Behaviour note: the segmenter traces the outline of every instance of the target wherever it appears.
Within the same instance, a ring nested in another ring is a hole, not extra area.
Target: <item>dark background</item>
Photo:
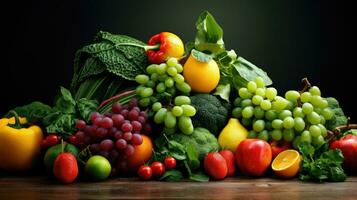
[[[72,75],[72,65],[75,51],[82,46],[90,43],[94,35],[100,30],[129,35],[138,39],[145,41],[152,35],[162,31],[169,31],[177,34],[186,42],[193,39],[195,34],[195,22],[200,13],[204,10],[210,11],[224,30],[224,40],[227,48],[235,49],[237,53],[266,70],[274,82],[275,87],[281,92],[291,89],[300,89],[300,79],[307,76],[313,84],[320,87],[324,96],[335,96],[340,102],[347,114],[357,120],[357,114],[353,98],[356,90],[350,66],[347,61],[350,57],[345,56],[346,39],[344,16],[342,12],[342,1],[322,0],[318,1],[304,0],[294,1],[278,0],[266,1],[244,0],[213,0],[169,1],[165,0],[123,1],[96,0],[76,1],[49,1],[39,0],[33,1],[13,2],[1,8],[1,33],[2,31],[0,78],[1,91],[0,106],[0,115],[15,106],[29,103],[35,100],[51,103],[60,86],[69,87]]]

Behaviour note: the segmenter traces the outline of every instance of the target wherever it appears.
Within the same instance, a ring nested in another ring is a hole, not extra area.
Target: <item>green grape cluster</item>
[[[328,102],[321,96],[320,88],[313,86],[309,90],[302,93],[294,90],[290,90],[286,92],[284,97],[278,95],[277,90],[272,87],[266,88],[263,79],[259,77],[254,81],[248,82],[247,87],[240,88],[238,91],[239,97],[235,98],[234,105],[235,107],[232,111],[232,116],[241,120],[243,125],[252,129],[249,133],[248,137],[253,138],[259,138],[266,141],[273,140],[278,141],[283,140],[287,142],[292,142],[295,149],[299,143],[306,142],[318,146],[324,143],[327,135],[327,130],[325,126],[326,121],[332,119],[333,113],[328,106]]]
[[[185,134],[191,134],[193,131],[193,125],[190,117],[193,117],[196,113],[196,109],[191,105],[191,100],[187,95],[191,92],[191,88],[182,75],[183,69],[182,65],[178,62],[176,58],[170,58],[166,63],[149,65],[146,69],[146,74],[140,74],[135,77],[136,82],[140,84],[135,90],[139,97],[139,105],[143,107],[151,107],[154,114],[154,122],[157,124],[165,124],[165,132],[169,133],[174,132],[178,129]]]

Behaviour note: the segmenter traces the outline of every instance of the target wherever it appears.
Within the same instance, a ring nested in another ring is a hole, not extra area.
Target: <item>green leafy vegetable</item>
[[[197,60],[201,62],[208,62],[212,60],[212,57],[211,56],[201,52],[194,49],[192,49],[191,53],[193,57]]]
[[[29,122],[34,123],[40,122],[43,118],[53,112],[53,109],[49,106],[40,102],[36,101],[31,103],[30,104],[19,107],[14,108],[13,110],[16,111],[19,116],[26,117]]]
[[[203,173],[201,172],[197,172],[199,173],[191,173],[191,176],[190,174],[189,179],[194,181],[201,182],[207,182],[209,181],[209,177]]]
[[[90,114],[94,111],[95,111],[98,106],[98,102],[95,100],[89,100],[85,98],[81,98],[77,103],[77,106],[78,112],[82,119],[85,119],[83,120],[88,121],[90,117]]]
[[[298,147],[302,155],[302,161],[301,168],[299,176],[299,179],[305,181],[310,181],[308,180],[320,182],[329,181],[338,182],[346,180],[346,175],[341,165],[342,165],[344,157],[340,149],[333,150],[329,150],[328,144],[325,144],[316,149],[311,145],[307,143],[301,143]]]
[[[339,103],[336,99],[332,97],[327,97],[329,98],[324,98],[326,99],[328,103],[328,107],[332,110],[334,115],[332,119],[327,121],[326,122],[326,127],[328,130],[332,130],[336,128],[337,126],[346,125],[348,120],[339,104]]]
[[[172,182],[176,182],[182,180],[183,176],[181,172],[182,171],[176,170],[167,170],[162,176],[160,179],[161,180]]]

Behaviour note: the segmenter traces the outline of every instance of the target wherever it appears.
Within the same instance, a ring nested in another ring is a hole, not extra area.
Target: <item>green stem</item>
[[[20,129],[22,128],[19,117],[16,111],[12,110],[10,111],[9,112],[7,116],[13,116],[15,119],[15,124],[11,125],[7,125],[13,128]]]
[[[119,43],[121,44],[116,44],[115,47],[122,46],[133,46],[137,47],[142,48],[146,51],[149,50],[155,50],[160,49],[160,44],[152,45],[143,45],[132,43]]]

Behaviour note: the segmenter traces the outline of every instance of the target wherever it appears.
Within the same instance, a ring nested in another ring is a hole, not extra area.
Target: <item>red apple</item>
[[[344,155],[344,162],[343,164],[345,169],[352,172],[357,172],[357,136],[350,134],[347,135],[338,140],[333,141],[330,145],[331,150],[332,149],[336,149],[337,148],[341,150],[343,155]]]
[[[291,149],[291,143],[284,141],[280,140],[282,141],[271,141],[270,144],[272,152],[272,157],[273,159],[281,152],[286,150]]]
[[[241,142],[237,148],[235,156],[236,156],[236,163],[240,171],[244,174],[254,176],[262,176],[266,171],[269,167],[272,160],[272,153],[271,148],[269,144],[263,140],[257,139],[246,139]]]

